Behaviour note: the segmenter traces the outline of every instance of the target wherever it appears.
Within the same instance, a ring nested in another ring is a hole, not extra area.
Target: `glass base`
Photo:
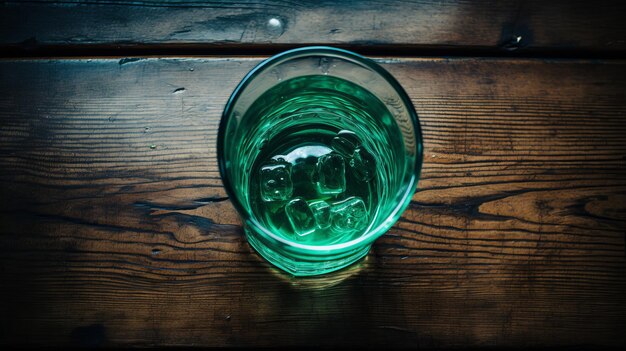
[[[250,244],[262,257],[275,266],[294,276],[311,276],[323,274],[335,271],[351,265],[365,256],[369,251],[371,245],[366,245],[342,254],[313,255],[300,253],[298,254],[291,254],[280,248],[279,246],[272,248],[265,244],[261,238],[254,231],[250,230],[248,226],[244,226],[247,239]]]

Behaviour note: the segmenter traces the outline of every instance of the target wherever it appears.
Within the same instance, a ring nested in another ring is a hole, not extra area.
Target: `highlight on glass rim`
[[[417,184],[422,161],[422,137],[416,113],[407,95],[397,81],[386,71],[373,61],[348,51],[329,47],[306,47],[288,51],[272,57],[255,67],[235,89],[224,110],[218,136],[218,162],[225,187],[243,221],[248,241],[260,255],[276,266],[293,275],[300,276],[323,274],[348,266],[366,255],[373,241],[384,233],[394,224],[408,204]]]

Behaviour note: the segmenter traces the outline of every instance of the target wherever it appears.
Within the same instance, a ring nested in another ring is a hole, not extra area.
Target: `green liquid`
[[[387,193],[395,179],[401,178],[397,171],[403,169],[403,147],[402,134],[386,107],[378,98],[359,86],[339,78],[323,75],[314,75],[291,79],[274,86],[255,101],[242,117],[245,138],[237,154],[240,169],[245,170],[238,185],[247,189],[247,205],[256,219],[268,230],[290,241],[311,245],[328,245],[346,242],[357,238],[367,232],[370,227],[380,224],[379,204],[396,195]]]

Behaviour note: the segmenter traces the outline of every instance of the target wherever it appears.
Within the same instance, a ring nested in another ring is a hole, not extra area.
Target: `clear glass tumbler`
[[[259,254],[276,266],[296,276],[323,274],[350,265],[367,254],[372,243],[395,223],[410,201],[418,181],[423,157],[421,133],[417,115],[408,96],[396,80],[385,70],[373,61],[348,51],[329,47],[306,47],[285,52],[265,60],[246,75],[228,100],[220,124],[218,138],[218,160],[221,176],[227,192],[243,220],[247,240]]]

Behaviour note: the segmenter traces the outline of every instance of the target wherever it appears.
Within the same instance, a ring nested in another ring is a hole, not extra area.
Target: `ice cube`
[[[340,154],[345,157],[350,157],[353,153],[356,148],[361,144],[359,139],[355,133],[345,130],[341,130],[337,135],[331,142],[331,146],[334,150]]]
[[[317,227],[321,229],[329,228],[330,224],[330,205],[326,202],[322,200],[316,200],[318,201],[313,201],[309,203],[309,207],[310,207],[313,213]]]
[[[342,156],[332,153],[320,157],[317,162],[316,168],[317,178],[317,189],[320,194],[339,194],[344,192],[346,184],[345,175],[345,162]]]
[[[293,164],[291,172],[294,190],[293,196],[300,196],[306,199],[312,199],[318,197],[316,178],[314,177],[316,169],[317,157],[310,157],[305,159],[299,159]]]
[[[285,211],[292,226],[297,239],[301,239],[306,236],[314,232],[316,224],[313,212],[305,200],[299,196],[289,201],[285,208]]]
[[[362,230],[368,225],[368,214],[364,201],[359,197],[353,196],[341,201],[334,203],[331,208],[331,221],[333,230],[339,232],[352,232]]]
[[[261,196],[264,201],[283,201],[289,199],[293,192],[293,184],[291,178],[291,165],[287,163],[275,163],[262,166],[260,170],[261,188]]]
[[[376,169],[376,161],[374,157],[368,150],[361,146],[356,149],[353,154],[349,162],[350,168],[358,179],[362,181],[369,181],[374,177]]]

